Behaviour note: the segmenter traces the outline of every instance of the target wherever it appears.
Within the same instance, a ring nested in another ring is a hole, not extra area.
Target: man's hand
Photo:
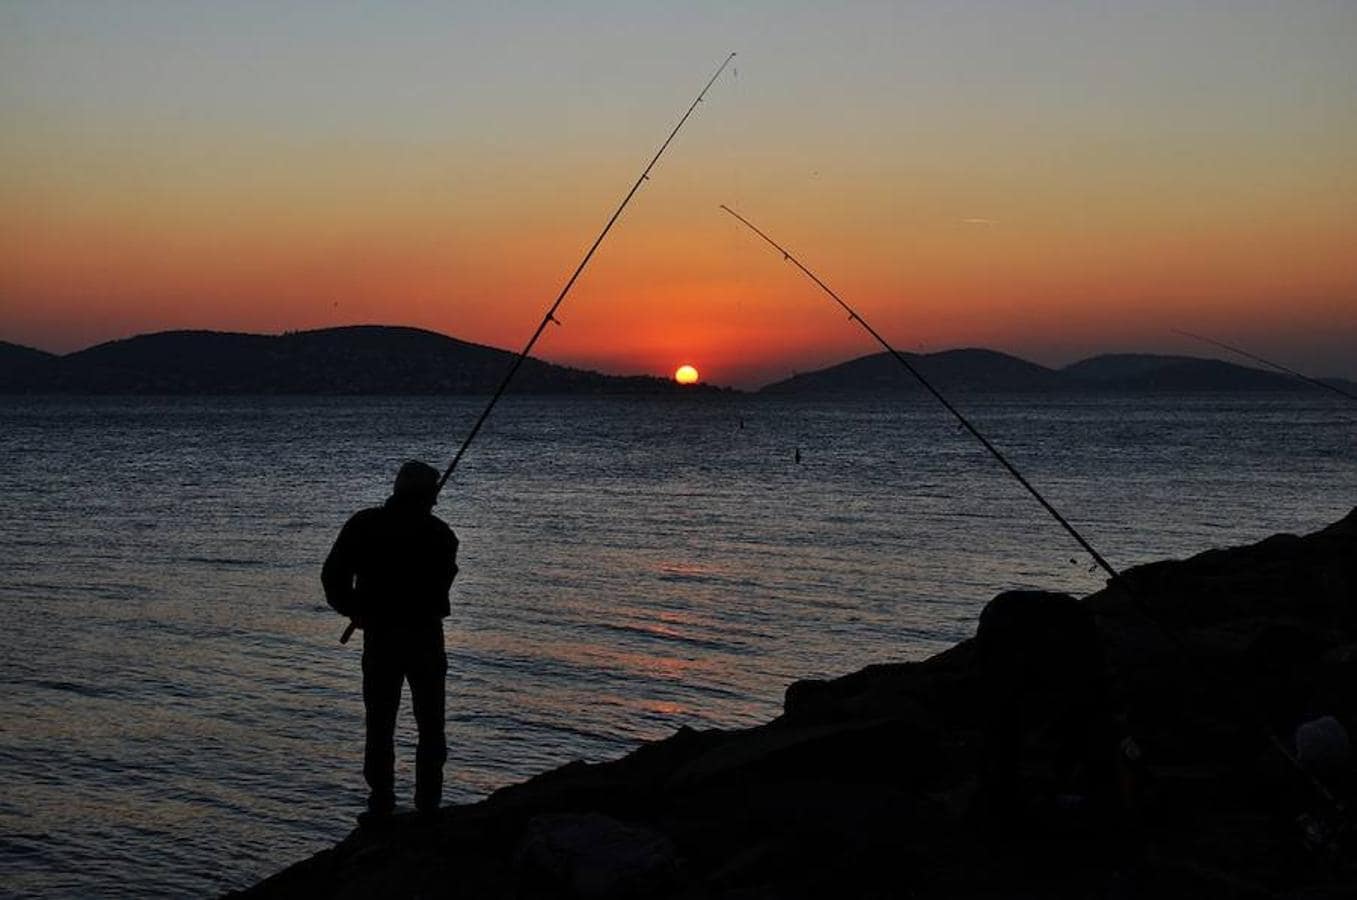
[[[352,636],[355,630],[365,627],[365,621],[363,617],[355,615],[350,617],[350,623],[340,637],[340,644],[347,644]]]

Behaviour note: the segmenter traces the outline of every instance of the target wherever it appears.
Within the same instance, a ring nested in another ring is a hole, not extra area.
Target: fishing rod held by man
[[[359,822],[383,823],[395,809],[393,727],[403,682],[409,681],[419,736],[417,752],[415,803],[419,811],[432,814],[441,803],[442,771],[446,756],[444,701],[446,666],[442,620],[449,612],[448,593],[456,573],[457,540],[451,529],[431,512],[443,488],[549,323],[559,324],[555,314],[599,246],[712,85],[735,57],[733,52],[726,57],[678,121],[606,223],[514,361],[441,476],[435,468],[412,460],[400,468],[390,499],[381,507],[360,511],[345,524],[322,570],[322,579],[328,603],[351,621],[339,640],[345,645],[359,626],[364,629],[363,692],[366,720],[364,774],[370,790],[367,808]]]
[[[602,242],[642,184],[649,179],[649,174],[708,91],[737,54],[732,51],[721,64],[676,124],[608,220],[547,311],[524,347],[518,355],[437,482],[435,497],[441,492],[499,400],[547,327],[551,323],[560,324],[555,314]],[[340,637],[340,644],[347,644],[357,627],[352,621]]]

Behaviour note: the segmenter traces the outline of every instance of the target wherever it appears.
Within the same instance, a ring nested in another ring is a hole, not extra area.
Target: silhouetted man
[[[415,803],[417,810],[430,814],[439,808],[446,751],[444,710],[446,658],[441,620],[449,614],[449,589],[458,570],[456,562],[457,538],[449,527],[431,513],[437,495],[439,472],[422,462],[409,461],[398,470],[392,495],[382,506],[359,511],[344,526],[323,566],[322,579],[328,603],[364,631],[363,691],[366,719],[364,775],[370,790],[367,812],[359,822],[371,822],[389,816],[394,809],[394,728],[404,680],[408,681],[418,732]]]

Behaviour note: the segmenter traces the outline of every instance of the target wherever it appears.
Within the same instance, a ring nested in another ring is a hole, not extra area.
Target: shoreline
[[[1354,734],[1357,683],[1357,509],[1338,522],[1307,536],[1276,535],[1254,544],[1134,567],[1118,583],[1082,599],[1095,618],[1130,734],[1144,755],[1132,840],[1050,822],[998,838],[977,819],[977,774],[982,747],[974,638],[920,662],[875,665],[830,681],[797,681],[788,687],[781,716],[744,730],[681,730],[609,763],[576,762],[501,789],[473,805],[446,807],[432,824],[404,814],[383,832],[355,831],[337,845],[228,897],[333,896],[585,897],[1152,896],[1320,897],[1314,890],[1357,890],[1350,833],[1336,858],[1298,824],[1323,814],[1268,747],[1264,724],[1285,737],[1306,717],[1331,713]],[[1220,681],[1251,700],[1248,711],[1222,699]],[[1143,618],[1138,602],[1172,629],[1174,640]]]

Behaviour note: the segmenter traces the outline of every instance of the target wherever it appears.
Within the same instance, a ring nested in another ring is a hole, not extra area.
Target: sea
[[[104,398],[0,397],[0,697],[0,894],[11,897],[207,897],[248,885],[345,837],[363,806],[360,638],[341,646],[342,619],[324,604],[319,566],[348,515],[384,500],[397,467],[409,457],[444,465],[482,408],[484,398]],[[472,803],[500,787],[574,760],[606,761],[681,728],[743,728],[776,717],[789,682],[847,674],[871,663],[922,659],[972,634],[983,604],[1006,588],[1041,588],[1088,594],[1104,585],[1104,574],[967,432],[926,398],[847,400],[692,394],[658,399],[507,395],[462,462],[436,509],[461,538],[449,619],[447,803]],[[1320,393],[1166,396],[960,396],[956,403],[1115,567],[1134,565],[1326,526],[1357,505],[1357,413],[1339,399]],[[414,732],[407,706],[398,728],[398,792],[410,803]]]

